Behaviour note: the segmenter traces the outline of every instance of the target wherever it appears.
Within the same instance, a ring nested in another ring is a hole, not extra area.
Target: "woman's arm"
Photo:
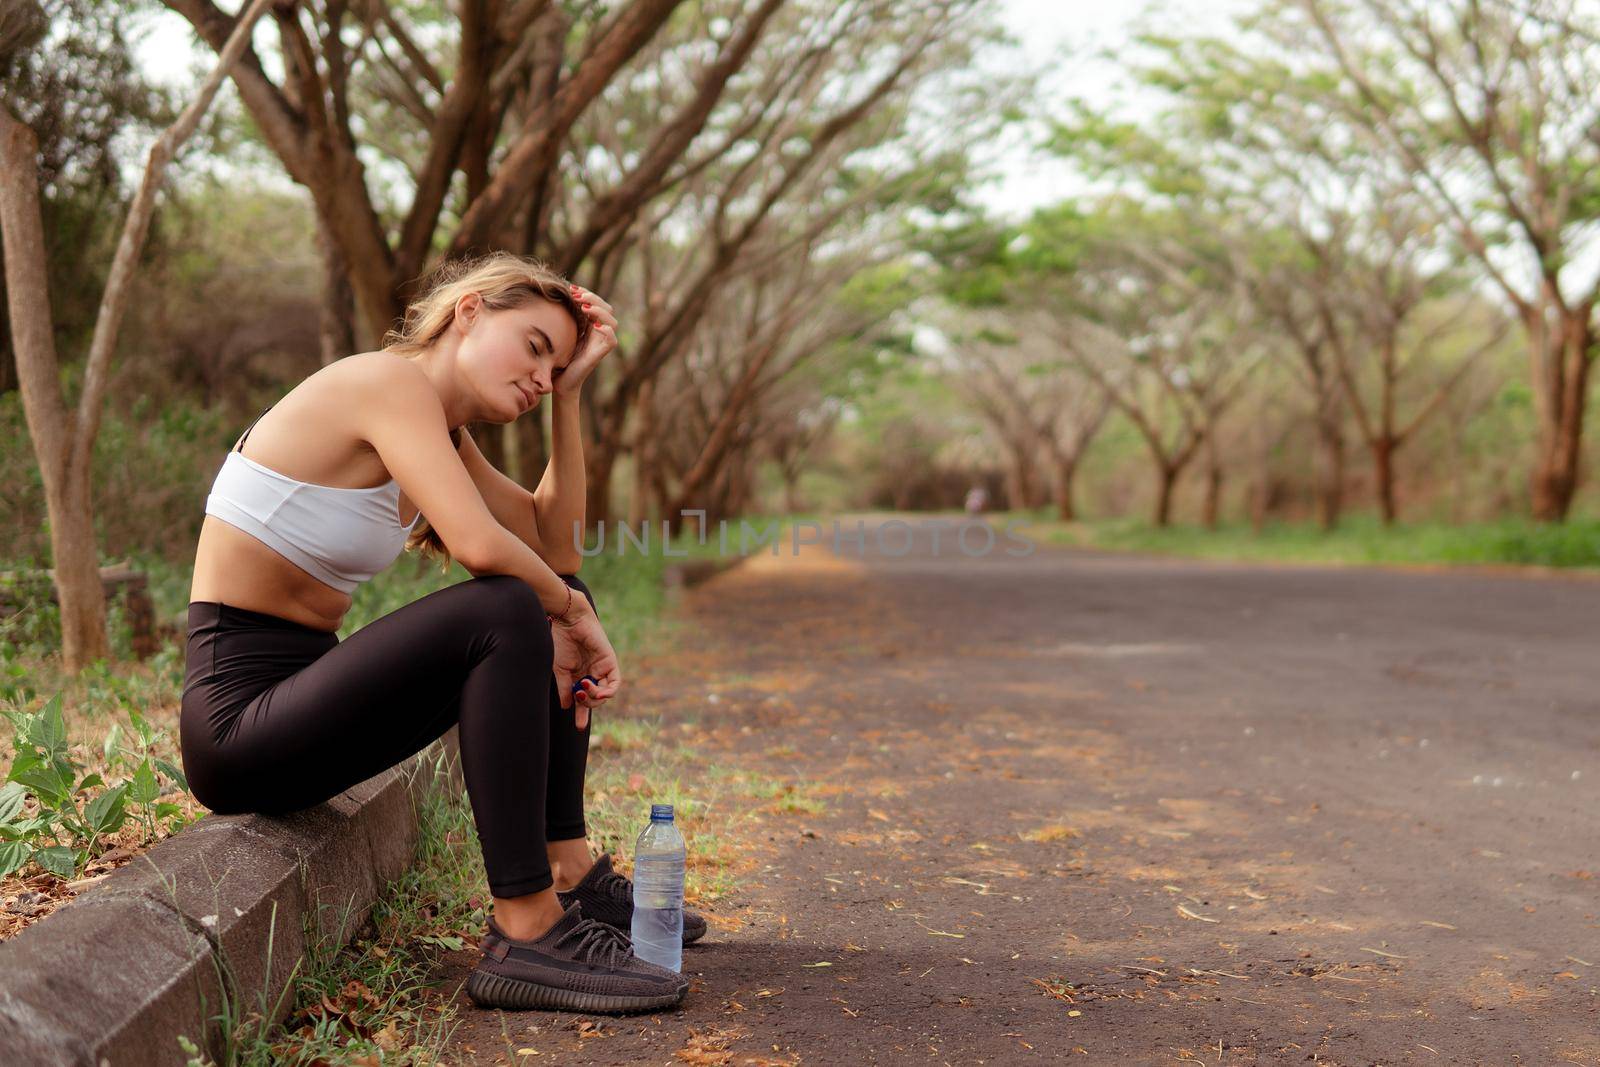
[[[372,392],[371,401],[353,404],[357,435],[371,444],[408,499],[424,514],[454,558],[472,575],[495,573],[517,575],[536,591],[547,613],[563,613],[572,602],[569,588],[529,544],[497,519],[451,442],[443,406],[421,369],[400,360],[391,360]],[[581,596],[574,614],[581,619],[589,605]]]
[[[517,536],[559,573],[572,573],[562,569],[572,560],[561,555],[559,544],[552,546],[557,550],[553,555],[540,535],[536,522],[533,494],[493,466],[481,453],[470,433],[462,432],[458,453],[486,504],[498,522]]]
[[[552,393],[552,430],[551,457],[534,493],[534,513],[539,539],[552,560],[570,562],[570,569],[557,568],[560,573],[576,573],[581,562],[581,533],[574,534],[574,523],[582,531],[586,512],[586,475],[581,434],[579,393]]]
[[[539,538],[554,558],[564,557],[572,563],[569,574],[577,571],[582,558],[582,536],[586,515],[586,483],[582,440],[580,396],[582,385],[599,361],[617,347],[617,320],[609,303],[587,289],[574,285],[573,292],[591,318],[591,329],[582,349],[553,380],[551,457],[534,493],[534,512]]]

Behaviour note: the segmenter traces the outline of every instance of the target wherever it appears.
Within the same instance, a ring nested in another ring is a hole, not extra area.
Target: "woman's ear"
[[[481,296],[476,292],[465,294],[457,300],[455,311],[455,323],[464,332],[470,330],[481,311],[482,303]]]

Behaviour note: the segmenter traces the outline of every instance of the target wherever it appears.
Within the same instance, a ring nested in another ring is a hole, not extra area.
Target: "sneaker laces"
[[[631,939],[616,928],[593,919],[583,918],[573,928],[562,935],[552,947],[557,947],[572,942],[574,958],[610,967],[619,966],[633,955]]]
[[[632,882],[613,868],[598,880],[595,887],[598,891],[617,901],[632,905],[634,895]]]

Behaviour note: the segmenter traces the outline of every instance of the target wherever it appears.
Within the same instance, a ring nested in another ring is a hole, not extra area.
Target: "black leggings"
[[[281,618],[219,602],[191,601],[188,612],[187,668],[181,708],[180,739],[184,771],[195,798],[219,814],[291,812],[322,802],[417,753],[458,722],[462,766],[492,894],[508,898],[544,890],[553,884],[544,842],[586,837],[582,797],[590,730],[575,727],[573,710],[561,711],[555,682],[550,624],[535,591],[518,577],[490,574],[438,590],[371,623],[345,638]],[[593,595],[575,575],[561,577],[593,603]]]

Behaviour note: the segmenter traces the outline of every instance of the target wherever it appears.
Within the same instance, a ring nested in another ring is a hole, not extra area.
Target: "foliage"
[[[105,413],[94,454],[98,538],[105,558],[112,561],[130,555],[162,558],[174,563],[191,556],[203,516],[204,490],[239,429],[238,418],[219,408],[205,408],[188,399],[136,394],[127,403],[111,406]],[[0,559],[35,561],[37,566],[50,566],[50,548],[43,483],[26,431],[19,392],[0,392],[0,478],[9,489],[0,500]]]
[[[1131,520],[1107,520],[1062,526],[1050,524],[1049,517],[1039,513],[1029,535],[1076,544],[1179,555],[1242,560],[1347,563],[1383,563],[1481,565],[1505,564],[1584,569],[1600,568],[1600,519],[1574,519],[1562,525],[1535,523],[1522,518],[1480,523],[1401,523],[1387,528],[1373,516],[1350,516],[1337,531],[1326,532],[1308,524],[1270,522],[1258,533],[1247,525],[1226,525],[1214,532],[1193,526],[1175,526],[1162,530]]]
[[[39,181],[57,344],[66,357],[86,347],[121,217],[125,190],[121,171],[127,138],[167,123],[176,113],[172,97],[146,83],[135,66],[128,27],[132,14],[144,6],[140,0],[42,0],[37,6],[50,30],[29,46],[0,52],[0,98],[18,120],[32,128],[39,141]],[[9,325],[0,330],[0,348],[9,362]],[[14,4],[7,9],[12,15],[27,5]]]
[[[168,834],[178,831],[186,820],[181,806],[161,798],[173,789],[188,790],[182,771],[167,760],[150,755],[161,732],[132,707],[127,708],[132,737],[126,745],[120,724],[114,726],[101,745],[108,773],[125,772],[122,780],[113,786],[100,772],[83,773],[83,764],[73,756],[58,694],[37,712],[4,711],[14,730],[14,757],[4,785],[0,785],[0,878],[32,863],[64,879],[74,879],[130,817],[142,825],[145,840],[156,838],[160,821]],[[162,775],[170,782],[163,788]]]

